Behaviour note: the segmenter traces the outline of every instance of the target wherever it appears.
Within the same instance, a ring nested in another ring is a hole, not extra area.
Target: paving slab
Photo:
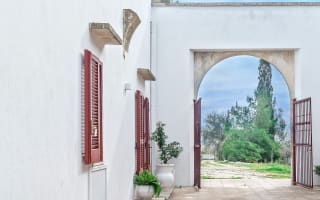
[[[291,186],[290,179],[211,179],[209,180],[202,180],[202,188],[198,191],[192,187],[188,187],[176,188],[171,196],[170,200],[320,200],[320,188],[309,189],[299,186]]]

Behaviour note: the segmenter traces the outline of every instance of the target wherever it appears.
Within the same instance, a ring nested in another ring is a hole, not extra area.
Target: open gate
[[[201,186],[200,181],[201,181],[200,177],[201,161],[201,98],[197,100],[194,100],[194,186],[197,186],[199,189]]]
[[[311,98],[308,98],[300,100],[293,99],[293,137],[292,135],[293,142],[293,183],[294,185],[298,184],[306,187],[313,188],[313,168],[312,145],[312,125],[311,102]]]

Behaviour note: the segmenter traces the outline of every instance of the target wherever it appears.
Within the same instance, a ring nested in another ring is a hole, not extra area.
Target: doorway
[[[233,130],[228,132],[227,136],[222,137],[218,134],[218,139],[220,136],[220,143],[224,143],[224,147],[228,145],[228,149],[224,148],[222,153],[209,156],[207,155],[206,159],[210,160],[211,159],[223,161],[244,161],[250,163],[262,163],[270,162],[274,163],[275,161],[279,162],[279,151],[274,150],[273,145],[269,145],[269,143],[274,142],[276,136],[278,142],[282,137],[282,142],[286,142],[287,146],[286,145],[287,150],[281,158],[281,162],[288,164],[290,164],[290,160],[291,152],[290,133],[288,136],[288,132],[290,132],[290,128],[286,129],[282,128],[282,132],[286,131],[286,134],[276,134],[271,132],[271,127],[267,128],[265,132],[272,133],[270,134],[272,135],[263,133],[264,124],[267,124],[267,120],[262,116],[266,113],[265,109],[254,111],[251,109],[255,109],[264,104],[260,102],[262,102],[261,98],[256,94],[259,89],[260,81],[257,87],[254,92],[254,98],[251,98],[251,102],[248,101],[247,103],[252,105],[245,105],[241,104],[240,99],[236,98],[234,104],[229,111],[224,114],[214,113],[210,115],[210,119],[205,119],[204,115],[208,113],[206,110],[207,105],[206,104],[204,98],[202,98],[202,103],[205,105],[202,105],[205,109],[201,111],[201,99],[194,101],[194,111],[195,135],[195,139],[194,154],[195,152],[194,174],[195,186],[201,187],[199,175],[200,171],[200,165],[198,161],[200,155],[199,150],[199,146],[204,145],[201,151],[208,151],[208,145],[204,141],[200,142],[199,134],[201,138],[201,132],[200,128],[204,126],[204,121],[208,122],[209,121],[217,123],[221,125],[222,121],[226,122],[224,117],[228,117],[229,125]],[[282,80],[282,84],[285,85],[286,90],[287,94],[286,99],[287,103],[285,111],[286,116],[286,120],[282,119],[281,113],[280,109],[276,109],[275,102],[272,96],[273,92],[272,84],[270,90],[271,96],[269,99],[270,103],[264,105],[268,105],[273,108],[271,108],[269,114],[272,118],[271,120],[282,122],[290,127],[290,117],[291,113],[290,108],[290,97],[288,87],[290,88],[290,85],[287,86],[288,81]],[[275,164],[273,164],[269,166],[268,165],[266,170],[288,170],[285,172],[290,175],[290,166],[288,169],[283,169]],[[233,142],[234,138],[241,139],[250,137],[261,138],[249,141],[245,140],[241,140],[241,142]],[[258,119],[249,119],[248,115],[255,115],[257,118],[262,117],[260,124]],[[201,177],[204,178],[211,179],[215,179],[219,177],[216,177],[206,174]],[[207,70],[205,75],[206,77],[202,78],[202,85],[208,75],[213,69]],[[245,151],[253,152],[253,149],[261,153],[256,153],[255,155],[245,154]],[[284,79],[279,71],[278,72],[274,66],[272,72],[277,71],[276,77],[281,76],[281,79]],[[218,79],[221,77],[234,80],[234,77],[223,77],[220,73],[220,75],[214,78]],[[256,60],[260,60],[260,66],[263,62],[268,63],[267,61],[255,57]],[[220,91],[224,89],[223,84],[219,83],[218,86]],[[267,173],[266,177],[267,176],[277,176],[277,173]],[[229,94],[219,94],[214,98],[219,98],[222,96],[226,96]],[[238,179],[244,178],[236,175],[231,178]],[[227,164],[219,162],[218,165],[224,165],[228,166],[230,163]],[[278,130],[282,123],[273,126],[273,128],[277,126]],[[229,72],[235,71],[235,69],[228,69]],[[263,148],[268,145],[271,147],[269,149]],[[242,116],[234,116],[238,114],[242,112]],[[234,81],[233,84],[237,87],[240,85],[235,83]],[[216,127],[216,132],[219,132],[219,127]],[[233,57],[229,59],[240,59],[236,57]],[[247,148],[241,147],[244,143]],[[205,165],[210,165],[210,162],[206,162]],[[241,165],[240,167],[244,168],[248,166]],[[255,175],[259,174],[260,177],[262,173],[254,173]],[[258,140],[262,140],[262,143],[260,145]],[[218,69],[218,64],[213,66]],[[201,94],[201,86],[198,93]],[[247,114],[243,116],[243,112],[247,112]],[[217,138],[215,138],[211,141],[217,141]],[[263,78],[257,76],[256,78],[263,79]],[[241,72],[236,72],[238,76]],[[221,127],[220,128],[224,129],[227,127]],[[203,113],[201,120],[201,112]],[[277,121],[274,117],[278,117]],[[255,127],[254,129],[247,127]],[[216,151],[220,148],[215,148]],[[246,76],[245,79],[249,79]],[[242,87],[240,90],[244,90]],[[249,123],[254,125],[248,125]],[[277,96],[278,100],[280,98]],[[220,107],[224,106],[218,105]],[[261,168],[257,170],[262,170]],[[245,80],[244,82],[249,80]],[[217,168],[217,164],[215,167]],[[218,57],[217,55],[214,56]],[[219,158],[217,157],[222,156]],[[281,98],[280,101],[281,104]]]

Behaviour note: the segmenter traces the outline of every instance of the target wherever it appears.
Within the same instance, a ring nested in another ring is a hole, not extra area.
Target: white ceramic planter
[[[135,187],[136,195],[137,199],[142,200],[152,200],[152,198],[154,194],[154,190],[153,186],[149,185],[136,185]]]
[[[161,185],[162,191],[169,191],[172,187],[173,189],[174,183],[174,177],[175,171],[174,164],[160,164],[156,166],[156,170],[155,174],[158,178]]]

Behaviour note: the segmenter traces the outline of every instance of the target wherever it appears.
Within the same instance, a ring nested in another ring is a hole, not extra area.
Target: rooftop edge
[[[152,6],[155,7],[247,7],[266,6],[320,6],[320,2],[222,2],[202,3],[176,3],[170,2],[172,3],[156,2],[152,2]]]

